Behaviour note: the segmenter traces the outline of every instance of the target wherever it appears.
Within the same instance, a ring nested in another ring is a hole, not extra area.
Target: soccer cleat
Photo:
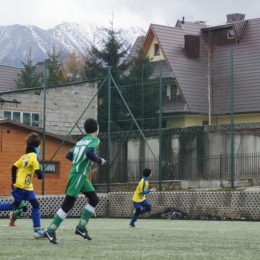
[[[59,244],[56,238],[55,232],[51,232],[53,233],[48,232],[47,228],[44,232],[44,236],[48,238],[51,243],[55,244]]]
[[[74,232],[75,232],[76,235],[80,235],[81,236],[85,239],[92,240],[92,239],[88,234],[87,230],[84,226],[84,229],[80,230],[82,229],[78,229],[78,227],[76,227]]]
[[[36,239],[45,238],[44,231],[42,230],[37,230],[36,232],[35,230],[34,238]]]
[[[16,226],[15,222],[15,218],[12,212],[10,212],[9,219],[10,221],[9,226]]]
[[[129,224],[129,227],[133,227],[134,229],[135,225],[136,224]]]

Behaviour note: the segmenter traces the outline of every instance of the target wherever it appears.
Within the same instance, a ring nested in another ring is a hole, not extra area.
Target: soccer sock
[[[13,209],[13,205],[10,203],[0,203],[0,211],[5,211],[12,210]]]
[[[18,209],[20,209],[26,206],[26,203],[23,201],[21,201],[18,207]]]
[[[134,214],[133,214],[130,224],[131,225],[133,225],[137,220],[137,216]]]
[[[32,208],[32,216],[33,226],[35,231],[39,230],[41,226],[40,219],[40,209],[38,208]]]
[[[93,207],[89,204],[88,203],[82,213],[81,218],[79,222],[77,227],[80,229],[84,229],[85,225],[86,226],[94,212],[95,208]]]
[[[26,207],[26,203],[24,201],[20,201],[22,202],[20,203],[18,209],[13,212],[12,214],[14,217],[14,221],[16,221],[16,220],[24,211],[23,212],[23,207]]]
[[[49,230],[47,231],[51,233],[55,232],[55,231],[60,225],[65,218],[66,218],[67,214],[60,208],[54,217],[50,225],[47,229]]]
[[[23,213],[23,209],[19,209],[15,211],[11,214],[14,216],[14,220],[15,222],[17,218]]]

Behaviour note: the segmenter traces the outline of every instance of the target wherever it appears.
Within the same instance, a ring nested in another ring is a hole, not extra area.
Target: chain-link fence
[[[260,52],[250,51],[233,51],[214,55],[214,58],[201,57],[195,61],[188,61],[184,64],[177,64],[181,69],[176,73],[170,70],[166,61],[152,62],[145,65],[128,67],[124,69],[110,68],[88,71],[85,76],[67,84],[31,89],[24,89],[1,94],[1,106],[2,117],[12,119],[0,125],[2,138],[1,154],[7,153],[3,132],[9,130],[3,126],[7,124],[16,129],[26,129],[26,133],[36,129],[43,138],[42,152],[47,164],[52,165],[56,162],[60,165],[64,165],[66,152],[83,136],[83,123],[86,117],[95,117],[99,120],[100,130],[99,137],[101,141],[98,151],[99,155],[107,160],[105,167],[94,164],[91,178],[94,185],[105,184],[109,192],[111,184],[137,182],[142,176],[142,169],[147,167],[152,169],[151,181],[158,182],[160,186],[163,181],[215,180],[224,185],[234,186],[236,181],[249,180],[252,185],[257,184],[260,172],[259,155],[260,157],[259,138],[260,129],[258,100],[260,80]],[[59,176],[68,176],[69,168],[61,168],[53,178],[60,182]],[[50,149],[49,138],[60,140],[58,145]],[[1,172],[8,172],[13,159],[7,165],[1,163]],[[43,189],[48,190],[48,175]],[[192,73],[186,74],[188,65]],[[13,147],[17,139],[11,139]],[[38,121],[37,126],[29,124]]]

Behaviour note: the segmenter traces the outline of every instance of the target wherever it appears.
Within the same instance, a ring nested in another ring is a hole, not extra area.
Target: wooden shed
[[[45,167],[47,166],[45,173],[45,177],[43,181],[37,179],[37,175],[34,176],[33,184],[37,195],[46,194],[44,195],[53,194],[64,194],[71,165],[71,161],[66,159],[66,155],[71,148],[75,145],[76,141],[72,140],[67,140],[63,143],[64,137],[47,132],[45,132]],[[42,140],[40,148],[41,154],[41,161],[43,158],[43,129],[32,127],[7,119],[0,119],[0,196],[10,195],[11,189],[11,168],[14,162],[20,158],[25,153],[26,145],[26,138],[30,132],[37,132],[40,136]],[[56,150],[60,147],[60,150]]]

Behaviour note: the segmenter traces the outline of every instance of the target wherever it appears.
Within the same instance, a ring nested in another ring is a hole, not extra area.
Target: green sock
[[[58,214],[56,214],[53,219],[49,227],[47,228],[50,233],[51,233],[55,232],[56,228],[57,230],[58,228],[63,220],[64,219],[60,218]]]
[[[14,220],[15,220],[23,213],[23,209],[18,209],[11,214],[14,216]]]
[[[13,212],[12,214],[14,217],[14,221],[16,221],[19,216],[23,213],[23,209],[22,208],[27,205],[26,204],[24,201],[20,201],[22,202],[20,203],[18,209]]]
[[[84,229],[84,228],[87,224],[89,221],[89,220],[93,214],[93,212],[91,212],[86,209],[84,209],[83,214],[82,212],[81,218],[79,222],[77,227],[80,229]]]

